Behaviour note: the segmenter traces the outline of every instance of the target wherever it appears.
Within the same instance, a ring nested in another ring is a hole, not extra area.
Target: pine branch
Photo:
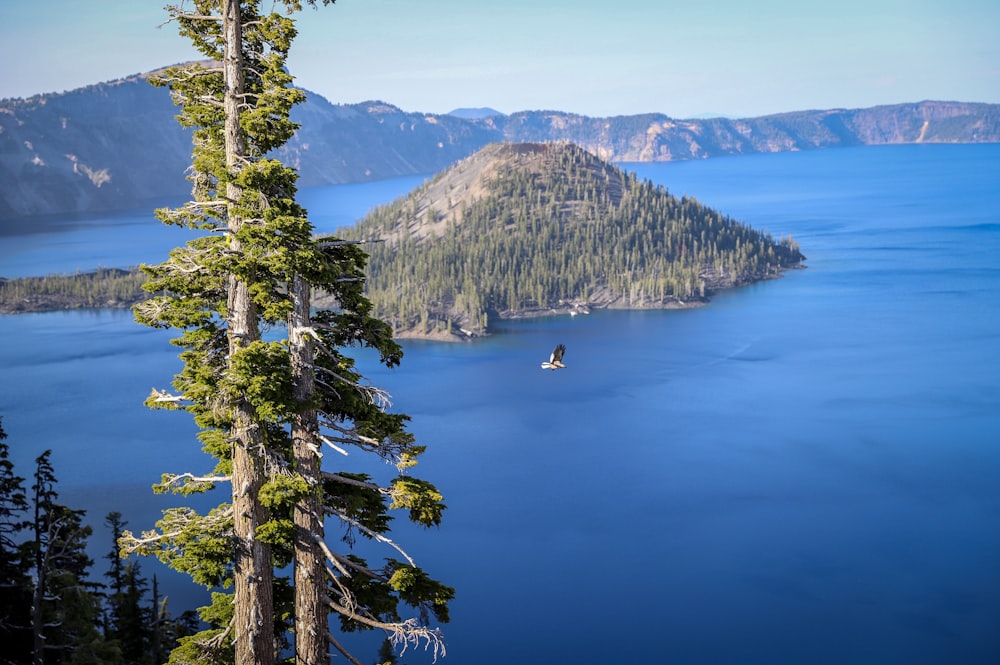
[[[153,387],[150,395],[147,399],[156,403],[179,403],[185,401],[185,398],[182,396],[170,394],[162,390],[157,389]]]
[[[389,623],[372,619],[351,611],[328,598],[327,602],[334,611],[352,620],[370,627],[383,630],[389,633],[389,641],[396,648],[402,647],[398,655],[403,655],[409,647],[418,648],[423,640],[425,650],[433,649],[433,663],[439,656],[446,657],[446,648],[441,631],[423,626],[414,618],[407,619],[401,622]]]
[[[206,476],[196,476],[189,472],[181,474],[164,474],[162,480],[157,486],[165,490],[182,483],[186,486],[192,484],[213,484],[219,482],[229,482],[232,478],[228,475]]]
[[[376,484],[362,481],[351,478],[335,473],[323,471],[321,474],[323,478],[337,482],[376,491],[380,493],[388,495],[392,492]]]
[[[397,544],[390,539],[366,527],[358,521],[352,518],[343,512],[330,506],[323,506],[326,513],[338,518],[356,528],[371,538],[388,545],[401,554],[411,566],[417,567],[415,561]]]

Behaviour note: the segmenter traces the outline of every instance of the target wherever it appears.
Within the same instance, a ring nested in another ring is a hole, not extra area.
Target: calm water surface
[[[445,664],[670,662],[699,664],[762,663],[994,664],[1000,661],[1000,224],[1000,146],[902,146],[746,157],[626,167],[777,235],[793,234],[808,257],[808,269],[718,297],[705,309],[661,312],[614,312],[503,323],[495,336],[473,344],[407,343],[403,366],[390,372],[371,365],[370,378],[392,391],[396,407],[413,416],[412,431],[430,447],[418,470],[443,490],[449,507],[442,527],[427,532],[398,524],[397,539],[436,576],[457,588]],[[167,501],[147,490],[163,471],[208,470],[186,415],[146,411],[140,403],[152,386],[165,386],[178,365],[166,333],[142,329],[121,312],[0,316],[0,410],[21,476],[39,452],[51,447],[64,501],[88,509],[96,527],[108,510],[120,509],[136,530],[150,525]],[[419,183],[412,179],[366,187],[307,189],[302,200],[330,230]],[[567,370],[546,373],[537,367],[557,341],[567,344]],[[202,597],[175,579],[177,604]],[[0,254],[0,274],[14,274],[18,258]],[[353,461],[327,457],[331,469]],[[430,661],[408,651],[407,663]]]

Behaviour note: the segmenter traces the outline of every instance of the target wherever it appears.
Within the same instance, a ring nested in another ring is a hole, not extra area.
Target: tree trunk
[[[294,511],[295,532],[295,665],[322,665],[329,662],[327,641],[328,615],[323,601],[325,582],[324,560],[318,543],[324,536],[319,493],[321,485],[317,412],[311,404],[314,394],[313,342],[306,330],[310,324],[310,284],[300,276],[296,276],[291,287],[293,310],[289,323],[289,334],[294,396],[300,407],[292,422],[292,433],[296,470],[315,489],[308,497],[297,504]]]
[[[270,547],[256,538],[256,531],[268,518],[258,499],[259,492],[266,479],[265,439],[252,406],[243,398],[233,404],[233,420],[231,434],[233,445],[232,485],[235,547],[234,568],[234,636],[236,665],[273,665],[275,654],[273,615],[273,572]],[[232,176],[243,168],[246,155],[245,139],[240,124],[240,108],[245,90],[245,77],[242,49],[241,3],[236,0],[223,0],[223,25],[225,49],[223,61],[224,74],[225,148],[227,169]],[[228,322],[230,356],[260,338],[256,311],[247,283],[231,274],[228,286]],[[237,256],[243,249],[235,236],[244,222],[230,202],[228,219],[231,249]],[[230,182],[225,185],[229,202],[239,201],[242,193],[240,186]]]
[[[271,665],[274,661],[273,592],[273,574],[270,547],[255,538],[256,529],[266,522],[267,516],[258,499],[259,492],[264,482],[264,457],[262,453],[263,442],[259,428],[252,418],[253,410],[242,400],[235,408],[233,466],[232,479],[235,547],[234,582],[234,615],[235,661],[237,665]]]
[[[40,565],[36,573],[38,576],[33,590],[31,618],[32,622],[33,656],[33,665],[42,665],[44,658],[44,652],[45,638],[43,628],[43,622],[42,605],[44,597],[44,584]]]
[[[164,662],[161,652],[161,644],[162,626],[164,615],[160,605],[158,585],[157,577],[154,574],[152,585],[152,633],[150,639],[150,652],[152,659],[154,665]]]
[[[36,470],[36,483],[33,500],[34,506],[34,553],[35,581],[32,598],[31,620],[33,651],[33,665],[42,665],[44,658],[44,646],[45,642],[42,605],[45,597],[46,567],[46,553],[42,548],[47,546],[43,541],[41,519],[42,514],[41,503],[41,489],[42,482],[38,471]]]

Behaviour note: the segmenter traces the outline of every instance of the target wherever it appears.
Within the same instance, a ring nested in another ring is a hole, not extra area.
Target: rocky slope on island
[[[340,230],[337,235],[348,240],[369,241],[368,291],[378,316],[391,323],[398,336],[446,338],[484,335],[494,319],[583,310],[593,307],[642,308],[690,306],[705,303],[714,292],[779,275],[782,270],[800,265],[804,258],[791,238],[777,240],[692,199],[673,197],[664,187],[645,181],[570,143],[497,143],[488,146],[425,182],[410,194],[377,209],[351,228]]]
[[[675,119],[661,113],[595,118],[562,111],[521,111],[507,116],[490,109],[458,109],[452,114],[409,113],[383,101],[336,105],[310,92],[305,103],[293,109],[292,117],[302,127],[277,156],[300,171],[300,186],[373,181],[397,176],[435,173],[493,142],[570,141],[610,162],[659,161],[708,158],[715,156],[864,145],[911,143],[1000,142],[1000,105],[931,101],[855,110],[842,109],[794,112],[751,119]],[[163,205],[185,196],[190,188],[184,176],[190,161],[190,132],[178,126],[168,90],[149,85],[147,73],[66,92],[0,101],[0,221],[18,217]]]

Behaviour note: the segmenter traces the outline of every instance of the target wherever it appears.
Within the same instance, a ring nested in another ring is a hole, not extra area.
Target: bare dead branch
[[[223,647],[224,642],[227,637],[233,630],[235,626],[235,616],[229,623],[225,629],[216,635],[209,639],[204,641],[200,645],[206,652],[211,654],[220,651]]]
[[[154,387],[151,392],[150,397],[154,402],[161,403],[180,403],[186,399],[182,396],[170,394],[162,390],[159,390]]]
[[[328,598],[329,606],[335,611],[350,619],[374,628],[386,631],[389,635],[389,641],[396,648],[401,648],[399,655],[403,655],[410,646],[418,648],[423,641],[425,651],[433,648],[433,663],[439,656],[444,657],[446,653],[446,649],[441,631],[420,625],[416,618],[412,618],[396,623],[388,623],[369,618],[347,609]]]
[[[321,412],[319,420],[320,425],[326,428],[331,429],[341,434],[343,436],[328,436],[329,439],[335,442],[356,446],[366,451],[379,452],[381,445],[380,441],[371,437],[364,436],[359,433],[355,427],[348,428],[340,426],[326,417],[326,414]],[[387,451],[383,450],[379,453],[384,457]]]
[[[178,5],[169,5],[164,8],[173,16],[172,20],[209,21],[215,21],[220,22],[223,20],[223,16],[191,14],[186,12]]]
[[[366,527],[362,524],[341,511],[331,506],[323,506],[326,513],[340,519],[375,540],[388,545],[401,554],[411,566],[416,566],[414,561],[400,546],[390,539]]]
[[[335,558],[344,566],[353,570],[372,579],[386,581],[385,576],[380,574],[376,571],[364,566],[363,566],[352,560],[336,553],[332,553]]]
[[[188,481],[197,484],[211,484],[219,482],[227,482],[231,481],[231,476],[226,475],[220,476],[196,476],[190,472],[186,472],[181,474],[164,474],[164,478],[159,485],[168,488],[183,483],[188,485]]]
[[[318,378],[314,377],[314,380],[318,386],[325,388],[330,391],[334,395],[339,398],[339,392],[335,387],[328,383]]]
[[[323,435],[318,435],[319,439],[321,440],[334,450],[345,456],[350,455],[347,451],[337,445],[327,437]]]
[[[321,472],[322,477],[333,481],[376,491],[385,494],[389,494],[390,491],[374,483],[366,482],[343,476],[337,473],[327,472]]]
[[[223,108],[224,104],[216,99],[216,98],[204,95],[194,97],[199,103],[209,106],[213,106],[219,108]]]
[[[316,371],[322,372],[355,389],[364,396],[369,403],[377,406],[379,409],[384,411],[392,405],[390,392],[375,386],[366,386],[350,380],[334,371],[322,366],[316,366]],[[322,343],[317,341],[317,348],[332,358],[336,358]]]
[[[260,450],[265,461],[267,474],[271,476],[281,476],[290,477],[295,474],[290,467],[287,459],[277,452],[263,445]]]
[[[350,436],[340,437],[330,437],[331,441],[364,447],[373,447],[378,445],[379,441],[370,437],[365,437],[358,434],[353,430],[347,433]]]
[[[315,537],[314,541],[324,554],[332,566],[333,566],[345,577],[351,578],[351,575],[348,570],[344,567],[343,563],[337,555],[330,550],[328,545],[321,538]],[[338,579],[335,575],[331,575],[331,579],[335,581]]]
[[[121,533],[118,543],[120,551],[122,555],[127,556],[158,543],[172,539],[181,534],[181,529],[170,533],[161,533],[154,531],[143,531],[141,537],[136,537],[130,530],[126,530]]]
[[[224,200],[212,200],[210,201],[189,201],[184,204],[183,208],[195,208],[219,206],[224,207],[228,202]]]
[[[334,636],[331,632],[327,631],[326,635],[328,642],[334,646],[338,651],[354,665],[363,665],[362,663],[346,650]]]

